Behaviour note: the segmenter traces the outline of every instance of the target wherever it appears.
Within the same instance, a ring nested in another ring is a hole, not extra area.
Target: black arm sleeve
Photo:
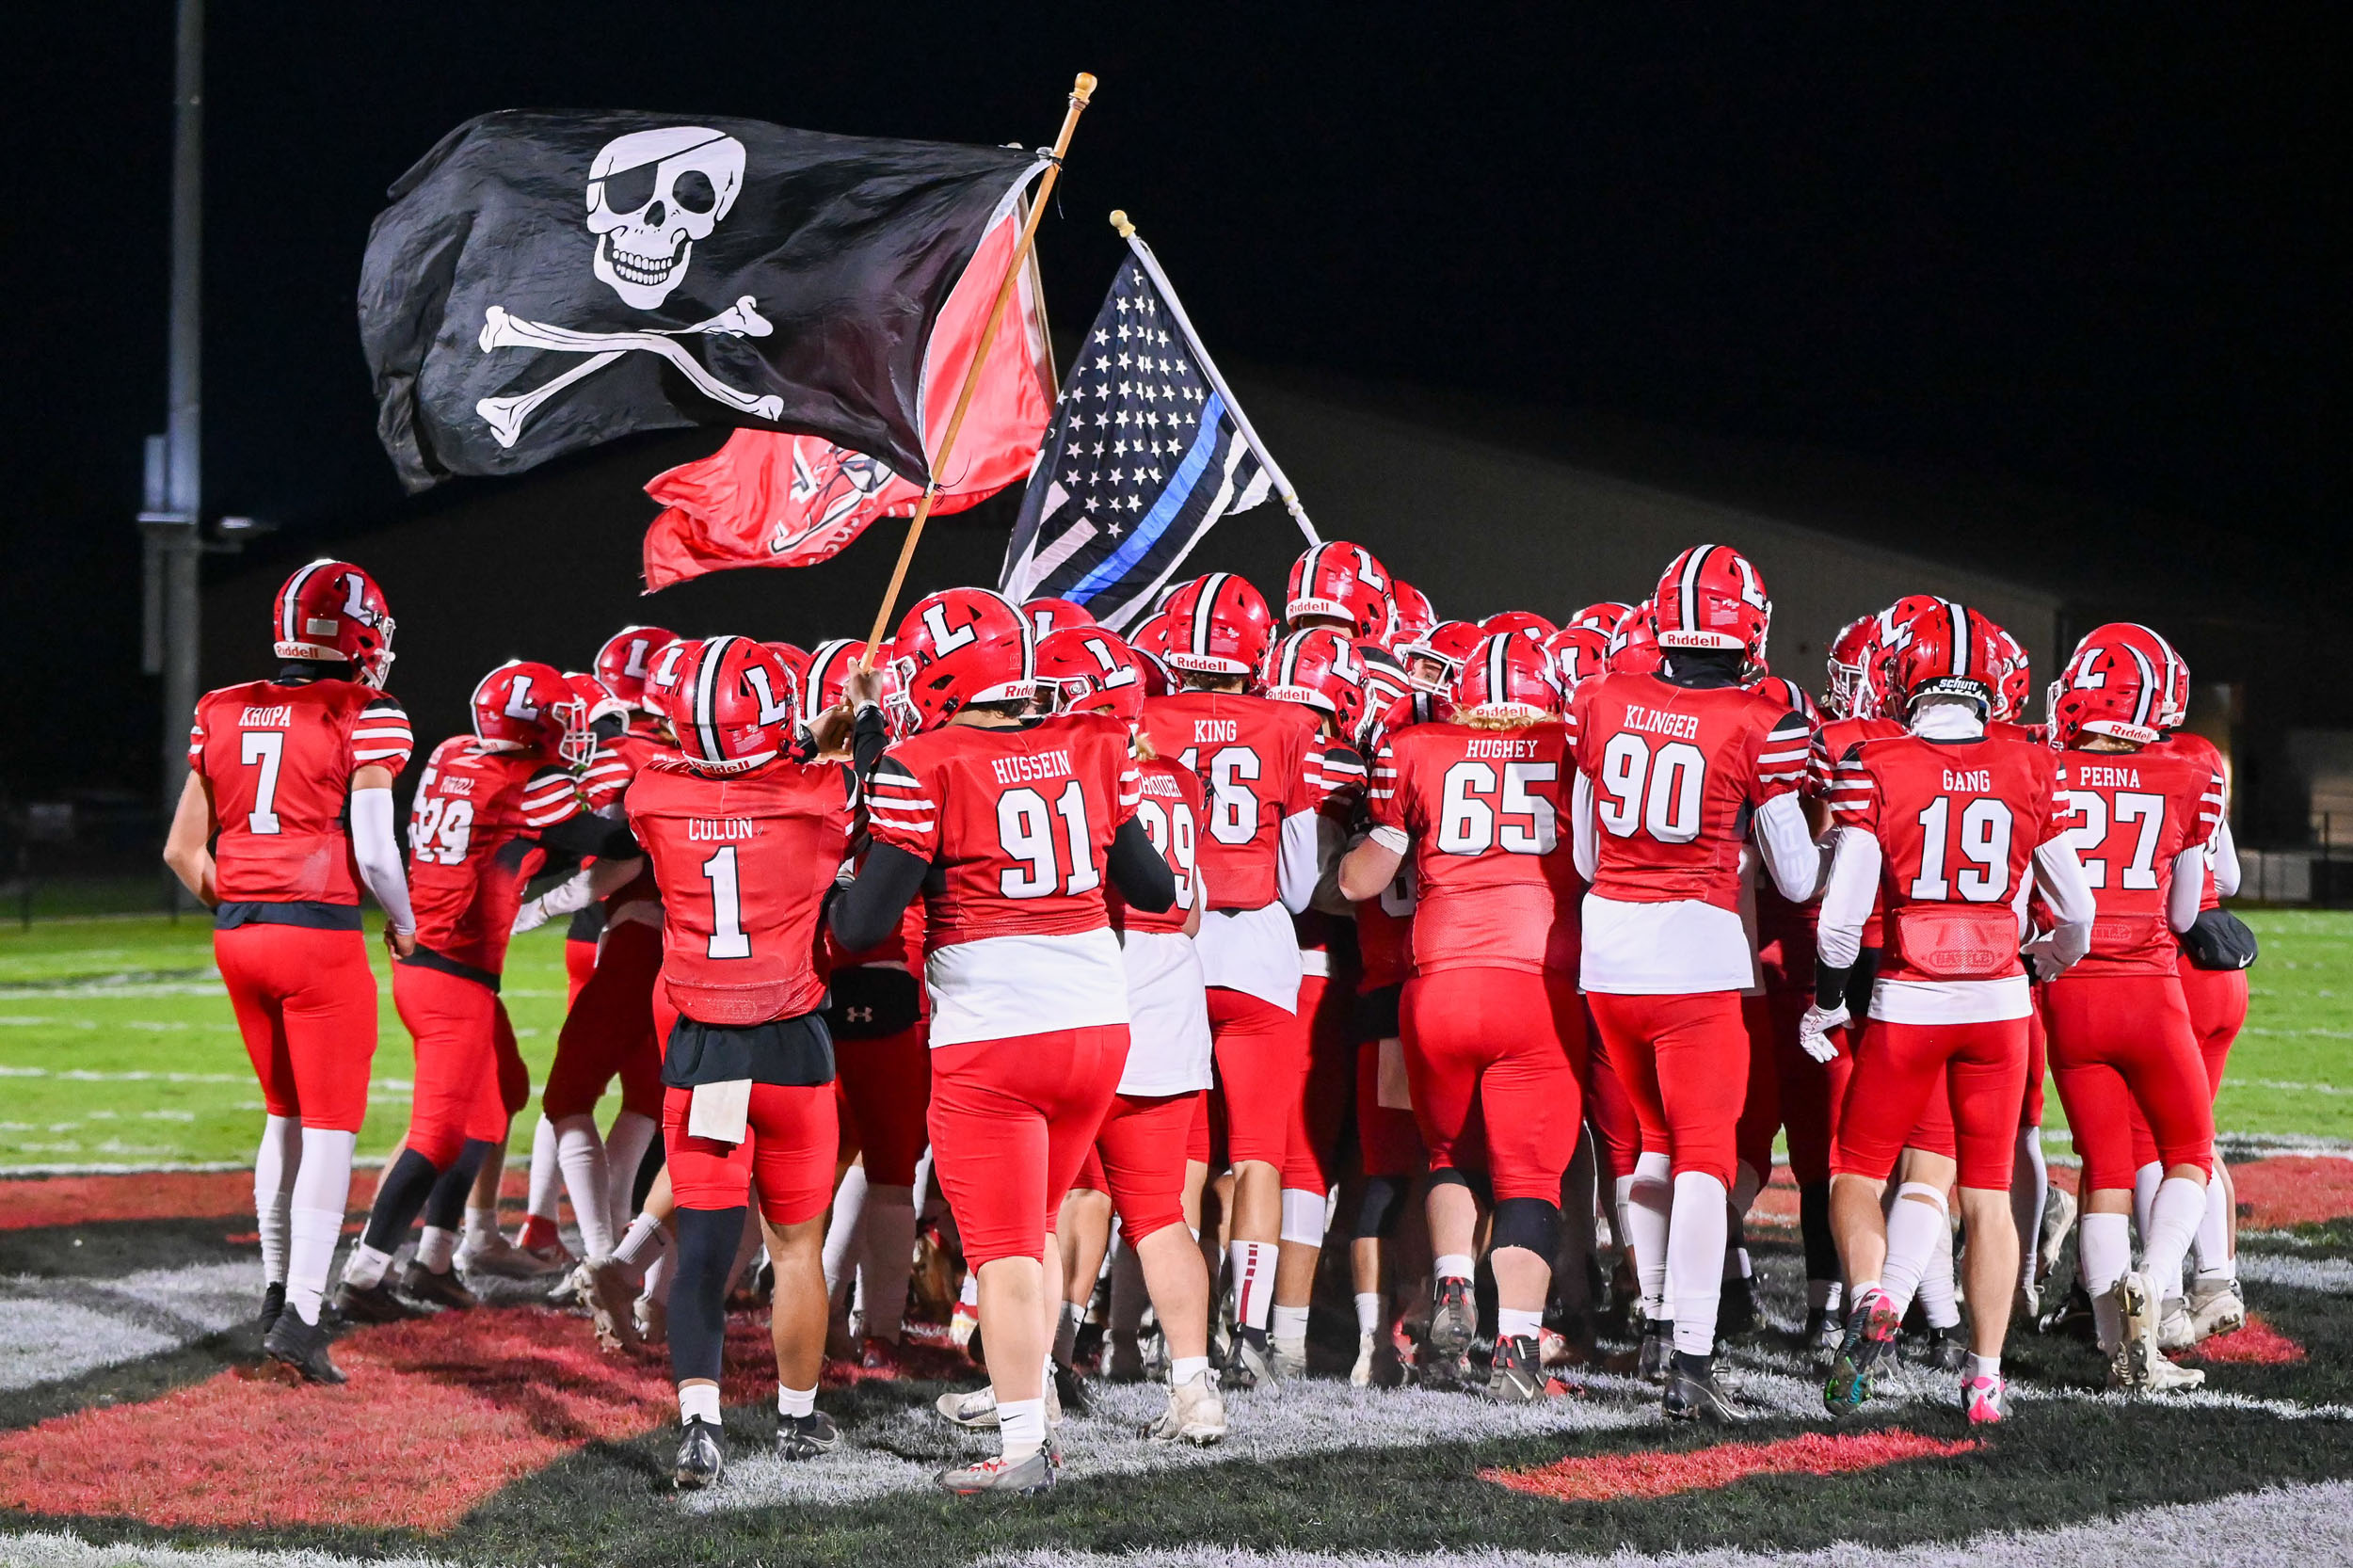
[[[854,723],[852,749],[855,771],[861,780],[867,777],[889,744],[890,739],[880,709],[871,705],[856,712]]]
[[[644,852],[626,825],[585,811],[539,832],[538,842],[548,850],[579,857],[623,858],[639,856]]]
[[[1173,907],[1176,898],[1175,875],[1158,849],[1154,847],[1140,820],[1131,818],[1119,828],[1107,856],[1107,869],[1125,900],[1132,906],[1147,913],[1160,913]]]
[[[930,863],[894,845],[876,843],[871,848],[854,884],[827,899],[827,920],[834,934],[847,952],[861,952],[882,942],[895,927],[909,901],[919,892]]]
[[[1817,956],[1814,1004],[1826,1010],[1834,1010],[1847,1002],[1852,971],[1851,968],[1833,968]]]

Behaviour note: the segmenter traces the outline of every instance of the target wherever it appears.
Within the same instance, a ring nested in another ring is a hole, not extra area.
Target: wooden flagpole
[[[870,669],[901,591],[916,548],[939,490],[939,476],[949,460],[1026,261],[1077,123],[1097,83],[1095,75],[1083,72],[1077,74],[1064,121],[972,360],[967,371],[937,453],[930,459],[931,478],[914,514],[887,590],[870,632],[860,667]]]

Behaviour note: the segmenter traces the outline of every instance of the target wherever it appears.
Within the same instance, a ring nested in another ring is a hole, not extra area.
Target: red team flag
[[[924,488],[877,459],[810,435],[787,435],[740,427],[715,454],[654,476],[646,491],[665,507],[649,527],[644,544],[644,575],[648,592],[718,569],[741,567],[801,567],[830,559],[879,517],[912,515]],[[936,514],[965,510],[1027,477],[1036,459],[1055,394],[1034,259],[1026,264],[1010,309],[1014,313],[993,345],[933,509]],[[927,447],[936,451],[1016,240],[1021,210],[1009,196],[943,307],[925,354],[922,381]]]

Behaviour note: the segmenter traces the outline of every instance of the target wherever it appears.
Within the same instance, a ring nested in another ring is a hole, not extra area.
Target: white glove
[[[546,900],[544,896],[525,901],[520,904],[511,928],[511,935],[521,935],[537,929],[551,920],[552,912],[547,907]]]
[[[2022,953],[2038,983],[2047,984],[2057,979],[2069,967],[2055,952],[2052,934],[2046,933],[2025,944]]]
[[[1810,1057],[1818,1063],[1828,1064],[1837,1057],[1837,1046],[1829,1038],[1828,1031],[1850,1023],[1850,1011],[1843,1004],[1828,1010],[1816,1003],[1809,1005],[1799,1025],[1798,1041]]]
[[[540,896],[523,903],[511,928],[511,935],[520,935],[536,929],[554,917],[571,915],[585,907],[592,900],[591,871],[583,870]]]

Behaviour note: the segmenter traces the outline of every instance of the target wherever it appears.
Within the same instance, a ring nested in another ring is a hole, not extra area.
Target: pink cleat
[[[1968,1420],[1973,1426],[1999,1423],[2009,1416],[2007,1382],[1999,1376],[1971,1376],[1962,1383],[1961,1400]]]

